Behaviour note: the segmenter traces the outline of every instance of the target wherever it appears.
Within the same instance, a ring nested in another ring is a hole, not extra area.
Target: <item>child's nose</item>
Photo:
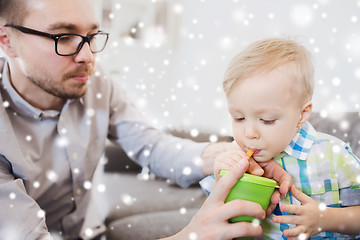
[[[256,127],[253,123],[249,123],[246,125],[245,132],[245,137],[249,139],[259,139],[260,134],[259,133]]]

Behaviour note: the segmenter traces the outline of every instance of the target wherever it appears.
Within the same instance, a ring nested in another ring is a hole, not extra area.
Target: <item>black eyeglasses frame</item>
[[[54,40],[55,44],[55,53],[61,56],[71,56],[77,54],[82,48],[85,42],[87,42],[90,47],[90,42],[93,37],[99,34],[106,35],[106,40],[104,46],[101,50],[93,51],[90,49],[92,53],[97,53],[102,51],[105,47],[107,43],[110,34],[102,31],[99,31],[95,33],[88,36],[83,36],[79,34],[72,33],[68,33],[52,34],[25,27],[17,25],[11,24],[5,24],[4,27],[8,27],[16,29],[23,33],[28,34],[36,35],[46,37]],[[79,44],[76,51],[74,53],[70,54],[62,54],[58,52],[57,46],[58,44],[58,40],[63,36],[65,36],[68,35],[78,36],[82,38],[82,40]]]

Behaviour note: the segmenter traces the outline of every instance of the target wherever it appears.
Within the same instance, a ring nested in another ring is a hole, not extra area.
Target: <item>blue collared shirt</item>
[[[11,84],[10,73],[6,63],[3,72],[0,68],[0,202],[1,209],[0,220],[0,239],[51,239],[47,227],[51,231],[62,232],[63,236],[72,239],[80,237],[86,239],[93,237],[100,231],[104,231],[104,226],[98,217],[84,218],[88,212],[96,212],[95,207],[91,206],[91,190],[87,187],[93,178],[95,170],[103,153],[107,139],[123,148],[128,155],[141,166],[150,168],[157,176],[171,179],[185,187],[199,180],[203,175],[198,164],[200,156],[207,143],[195,143],[189,140],[176,138],[153,128],[145,122],[143,117],[131,102],[118,82],[102,74],[99,69],[92,78],[85,95],[81,99],[68,100],[61,111],[45,111],[35,108],[19,95]],[[85,234],[88,228],[93,229],[94,235]]]

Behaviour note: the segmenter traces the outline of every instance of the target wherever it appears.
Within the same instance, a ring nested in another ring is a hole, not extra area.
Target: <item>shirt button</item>
[[[82,191],[81,189],[77,189],[76,192],[77,195],[81,195]]]

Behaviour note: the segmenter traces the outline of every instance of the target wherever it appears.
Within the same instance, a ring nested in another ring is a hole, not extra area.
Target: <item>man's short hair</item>
[[[21,25],[23,22],[29,10],[28,6],[32,3],[28,3],[32,0],[0,0],[0,24],[12,24]]]

